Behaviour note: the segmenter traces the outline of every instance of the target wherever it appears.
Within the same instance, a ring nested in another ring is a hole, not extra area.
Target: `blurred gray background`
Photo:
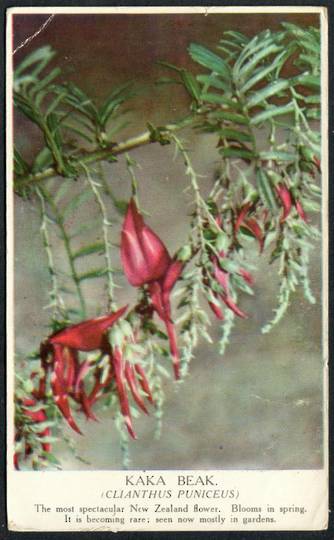
[[[164,383],[166,395],[162,436],[158,441],[153,439],[154,423],[151,418],[141,416],[134,421],[139,440],[130,443],[133,469],[220,469],[239,468],[262,469],[316,468],[322,466],[322,389],[323,363],[321,351],[321,247],[319,242],[312,254],[311,280],[318,303],[313,307],[306,303],[301,292],[297,292],[286,317],[270,335],[261,335],[261,326],[272,317],[278,285],[275,267],[268,267],[266,256],[252,255],[258,263],[254,298],[242,296],[239,305],[251,314],[247,321],[238,320],[232,333],[231,342],[223,358],[218,355],[215,345],[200,344],[188,376],[182,384]],[[282,20],[304,25],[318,25],[318,17],[311,15],[288,15],[283,13],[268,15],[90,15],[57,15],[39,36],[15,54],[15,62],[39,46],[49,44],[59,52],[54,63],[62,67],[64,80],[72,80],[99,102],[105,98],[113,86],[132,79],[146,91],[133,100],[132,124],[119,136],[122,140],[144,130],[147,120],[159,126],[185,114],[188,103],[182,88],[154,86],[155,79],[168,73],[154,62],[163,60],[193,69],[186,50],[192,40],[214,48],[224,30],[237,30],[252,35],[266,28],[277,29]],[[39,231],[39,219],[34,202],[15,197],[15,251],[16,343],[19,358],[36,349],[48,331],[49,312],[43,308],[48,302],[49,279]],[[130,153],[142,167],[137,170],[142,206],[151,213],[149,222],[173,253],[186,240],[188,200],[182,192],[187,185],[182,160],[173,160],[174,148],[155,145],[140,148]],[[100,423],[81,423],[85,436],[78,437],[64,426],[64,433],[73,435],[78,452],[89,464],[78,462],[62,441],[55,447],[65,469],[116,469],[121,463],[117,431],[108,412],[100,412]],[[206,177],[201,180],[204,193],[211,187],[218,162],[214,140],[209,136],[195,136],[191,131],[183,131],[182,136],[193,150],[191,154],[195,169]],[[16,144],[29,162],[42,145],[40,134],[18,113],[15,118]],[[105,173],[117,195],[126,199],[130,193],[128,176],[122,156],[116,165],[105,165]],[[48,16],[16,15],[14,21],[14,48],[39,28]],[[89,315],[95,316],[96,305],[103,306],[104,292],[100,279],[87,285],[85,290],[89,298]],[[120,306],[134,297],[124,278],[118,276]],[[214,340],[219,338],[219,326],[212,320],[211,334]],[[116,248],[113,256],[116,266],[121,266]],[[113,239],[117,241],[119,229],[117,224],[113,229]],[[84,216],[95,212],[92,206],[86,208]],[[57,240],[53,237],[53,245],[57,251]],[[57,263],[63,265],[60,254]]]

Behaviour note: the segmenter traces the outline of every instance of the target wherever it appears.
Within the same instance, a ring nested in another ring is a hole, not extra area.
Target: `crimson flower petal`
[[[166,310],[165,312],[166,307],[163,301],[163,293],[161,284],[158,280],[149,284],[149,292],[150,296],[153,306],[160,318],[164,321],[166,320],[166,315],[167,317]]]
[[[124,418],[125,423],[129,433],[132,438],[136,440],[136,435],[133,429],[129,403],[127,395],[125,386],[124,373],[124,363],[121,351],[118,347],[115,347],[113,356],[112,356],[111,360],[113,363],[115,374],[116,383],[117,389],[121,412]]]
[[[214,258],[213,262],[214,268],[214,274],[215,278],[217,281],[219,283],[226,293],[228,293],[229,281],[229,274],[220,268],[217,258]]]
[[[223,312],[217,304],[213,302],[209,301],[208,300],[208,304],[211,309],[215,315],[217,319],[222,320],[225,318]]]
[[[154,402],[152,394],[144,371],[140,364],[136,363],[135,366],[135,370],[140,377],[139,382],[142,388],[146,394],[147,395],[147,399],[153,404]]]
[[[168,318],[165,322],[167,333],[169,338],[170,350],[172,358],[175,378],[177,381],[180,377],[180,371],[179,373],[180,365],[180,359],[177,344],[176,334],[175,330],[174,323]]]
[[[298,214],[303,221],[307,223],[308,221],[307,215],[306,214],[304,210],[302,205],[298,199],[295,204],[295,207]]]
[[[103,336],[106,331],[110,327],[125,313],[127,306],[126,306],[113,313],[112,313],[84,321],[78,324],[72,325],[58,332],[49,338],[49,343],[53,344],[60,344],[77,350],[86,351],[91,351],[100,348]]]
[[[89,360],[85,360],[87,361],[82,362],[77,371],[75,385],[74,391],[75,393],[79,392],[80,386],[82,383],[84,378],[88,372],[91,366],[91,362]]]
[[[72,429],[78,433],[82,435],[82,433],[73,418],[70,408],[67,395],[63,394],[61,385],[59,385],[59,382],[55,373],[53,373],[51,377],[51,385],[53,392],[54,396],[54,400],[57,406],[67,422]]]
[[[262,252],[264,247],[264,239],[263,232],[260,226],[256,220],[252,218],[249,218],[243,222],[243,226],[245,226],[254,236],[258,241],[259,242],[260,252]]]
[[[130,284],[137,287],[162,278],[170,265],[171,259],[169,254],[165,246],[159,237],[145,223],[141,215],[138,211],[135,201],[131,199],[123,225],[121,240],[121,258],[124,271],[127,278]]]
[[[254,285],[254,279],[250,272],[242,268],[240,268],[239,273],[243,278],[245,282],[247,282],[250,286]]]
[[[174,260],[170,265],[167,270],[163,280],[163,292],[166,293],[170,293],[176,282],[179,278],[181,275],[184,265],[184,263],[178,260]]]
[[[92,419],[90,420],[98,421],[97,417],[95,415],[91,409],[91,402],[89,398],[84,391],[83,382],[81,382],[80,388],[78,393],[77,394],[77,398],[81,405],[83,411],[86,416],[87,419]]]
[[[248,315],[243,311],[235,304],[230,296],[227,296],[221,295],[221,297],[224,302],[228,308],[232,310],[235,314],[241,318],[245,318],[244,319],[248,318]]]
[[[135,402],[138,406],[144,413],[148,415],[148,411],[145,406],[144,402],[138,390],[136,381],[134,373],[133,367],[127,362],[125,366],[125,376],[133,397]]]
[[[234,225],[235,232],[238,232],[239,229],[247,215],[252,205],[252,203],[248,202],[250,203],[247,203],[241,208]]]
[[[276,191],[282,203],[283,207],[283,214],[280,220],[281,224],[282,223],[286,220],[289,215],[291,211],[292,204],[292,200],[290,192],[286,186],[282,184],[280,184],[276,186]]]

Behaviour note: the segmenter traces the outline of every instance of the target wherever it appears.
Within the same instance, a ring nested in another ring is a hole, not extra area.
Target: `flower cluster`
[[[40,345],[40,360],[43,374],[40,378],[38,388],[21,403],[24,417],[36,425],[42,452],[50,452],[50,442],[42,439],[51,435],[50,427],[43,426],[38,431],[38,425],[48,420],[47,415],[48,383],[51,389],[52,400],[71,428],[78,434],[82,433],[72,413],[73,403],[86,419],[97,420],[92,408],[99,398],[111,393],[117,396],[124,423],[131,437],[137,438],[133,427],[129,395],[141,411],[148,414],[145,398],[151,405],[155,404],[148,378],[139,360],[128,359],[128,346],[139,345],[140,331],[151,325],[155,313],[166,329],[175,379],[180,379],[180,356],[172,314],[171,293],[178,280],[182,278],[184,268],[190,258],[202,251],[203,259],[199,256],[201,289],[217,319],[227,321],[226,308],[232,314],[245,320],[249,315],[239,307],[236,292],[237,288],[252,295],[253,277],[238,261],[238,251],[242,248],[240,232],[248,234],[258,242],[260,254],[264,248],[269,216],[268,210],[253,202],[245,202],[230,213],[225,224],[217,208],[207,207],[217,228],[209,226],[210,220],[204,221],[204,247],[190,247],[188,257],[171,256],[162,240],[145,222],[133,197],[128,205],[121,233],[120,255],[124,273],[131,286],[141,289],[142,299],[126,317],[131,326],[131,335],[119,331],[117,339],[108,333],[112,327],[119,328],[129,306],[123,307],[112,313],[71,325],[53,333]],[[306,222],[307,218],[300,200],[281,180],[275,187],[275,196],[283,208],[279,221],[280,225],[286,221],[294,207],[300,218]],[[15,453],[14,463],[17,469],[20,455],[29,456],[32,447],[26,442],[24,449]],[[219,234],[229,241],[223,248],[216,242]]]
[[[292,207],[294,206],[298,214],[303,221],[307,222],[307,217],[300,201],[294,197],[291,192],[285,184],[280,183],[276,187],[276,191],[279,198],[281,202],[283,208],[283,212],[279,222],[283,223],[287,219],[291,212]]]
[[[29,424],[36,426],[35,430],[35,434],[38,438],[40,442],[40,449],[42,453],[49,453],[51,450],[51,444],[47,438],[52,434],[49,426],[44,427],[47,420],[47,416],[43,404],[33,397],[29,398],[22,398],[19,403],[21,415],[25,417]],[[33,449],[31,443],[20,428],[22,423],[18,422],[18,428],[15,435],[15,444],[23,447],[19,450],[17,449],[14,454],[14,466],[18,471],[19,467],[19,461],[22,454],[23,454],[25,459],[32,453]],[[43,455],[39,456],[43,459]]]

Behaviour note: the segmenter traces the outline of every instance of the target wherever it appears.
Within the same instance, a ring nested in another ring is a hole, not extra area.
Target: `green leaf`
[[[316,108],[311,108],[313,109],[308,109],[305,114],[307,118],[312,119],[320,120],[321,118],[321,114],[320,109]]]
[[[192,73],[188,71],[182,69],[181,73],[181,77],[185,87],[192,98],[196,100],[196,101],[200,101],[201,97],[201,92],[200,87],[196,79]]]
[[[262,169],[257,169],[256,174],[256,180],[257,188],[260,194],[263,201],[270,210],[274,211],[278,209],[275,194],[270,179]]]
[[[282,106],[271,106],[262,112],[253,117],[249,122],[253,125],[257,125],[263,122],[276,116],[288,114],[295,111],[295,105],[291,102],[287,104]]]
[[[287,80],[278,79],[255,93],[247,100],[247,108],[251,108],[255,106],[264,101],[270,97],[277,94],[283,90],[287,89],[290,85],[289,81]]]
[[[264,160],[285,161],[293,161],[296,159],[296,155],[294,153],[278,151],[264,151],[259,154],[260,159]]]
[[[55,111],[60,103],[63,101],[67,94],[66,90],[65,92],[61,93],[54,98],[48,106],[47,111],[46,109],[45,115],[47,116]]]
[[[226,128],[221,130],[217,131],[217,134],[224,138],[228,139],[228,140],[244,142],[250,142],[254,139],[253,138],[249,133],[244,132],[233,129]]]
[[[248,37],[241,33],[236,31],[225,31],[224,34],[224,36],[229,36],[237,42],[235,43],[237,43],[242,46],[248,43],[249,39]]]
[[[239,80],[245,80],[254,70],[257,65],[265,58],[275,53],[282,51],[283,47],[275,44],[272,44],[263,48],[249,60],[244,67],[241,68],[237,76]]]
[[[54,426],[54,421],[52,420],[46,420],[46,421],[35,423],[33,423],[30,427],[30,428],[33,432],[38,433],[45,430],[46,429]]]
[[[207,93],[202,93],[201,96],[201,100],[206,101],[209,103],[212,103],[217,104],[225,108],[229,108],[238,111],[242,108],[241,104],[237,101],[228,97],[224,94],[218,94],[211,92]],[[220,111],[214,111],[214,113],[209,113],[210,115]]]
[[[15,70],[14,75],[15,79],[17,77],[24,71],[28,68],[37,63],[38,65],[33,72],[35,76],[39,73],[40,66],[42,66],[42,70],[46,66],[55,55],[56,54],[48,44],[36,50],[24,58],[19,65]]]
[[[197,75],[197,80],[208,88],[213,87],[213,88],[226,91],[229,87],[228,85],[216,76],[212,75]]]
[[[266,30],[256,35],[245,44],[241,53],[235,64],[236,73],[238,73],[241,67],[246,61],[249,57],[255,54],[259,49],[267,46],[273,43],[273,38],[271,34],[270,30]]]
[[[210,113],[210,118],[219,119],[230,121],[234,123],[239,124],[245,125],[249,124],[249,121],[247,117],[240,114],[226,111],[216,111],[212,113]]]
[[[266,66],[262,66],[258,68],[258,69],[254,71],[254,75],[241,87],[240,92],[244,94],[259,82],[265,80],[268,75],[273,71],[282,67],[286,60],[288,55],[284,49],[273,61],[273,62]]]
[[[78,278],[80,282],[89,279],[93,279],[100,278],[106,275],[108,271],[106,268],[102,268],[98,269],[94,269],[85,273],[81,274]]]
[[[222,58],[203,46],[193,43],[189,46],[189,52],[192,58],[197,62],[203,66],[220,75],[230,82],[231,73],[230,68],[226,62]]]
[[[41,100],[38,96],[38,94],[50,84],[53,80],[59,76],[61,72],[60,68],[57,67],[52,70],[44,79],[40,80],[37,84],[33,86],[29,93],[30,97],[35,95],[35,99],[38,107],[41,101]]]
[[[54,162],[52,153],[51,152],[48,147],[44,147],[38,154],[35,159],[33,164],[32,171],[34,173],[41,171],[46,168],[52,166]]]
[[[238,272],[239,268],[238,264],[235,262],[225,257],[219,260],[219,266],[225,271],[234,274],[232,273]]]
[[[82,205],[84,204],[91,199],[93,195],[94,195],[92,191],[88,190],[86,191],[82,191],[72,198],[71,200],[66,206],[62,212],[62,216],[63,220],[65,220],[76,210]]]
[[[240,148],[219,148],[219,153],[223,155],[223,157],[239,158],[244,159],[252,159],[256,157],[256,155],[254,152]]]
[[[223,39],[219,41],[218,49],[222,48],[223,50],[226,46],[228,50],[228,52],[232,52],[228,49],[231,48],[235,50],[235,51],[239,51],[242,49],[242,45],[240,43],[236,43],[230,40]],[[224,47],[221,47],[222,46]]]
[[[309,96],[303,97],[303,101],[310,104],[319,104],[321,101],[321,96],[319,95],[313,95]]]
[[[73,259],[77,259],[85,256],[97,253],[104,253],[105,249],[105,244],[102,242],[97,242],[97,243],[86,246],[85,246],[81,248],[73,254]]]
[[[242,276],[239,275],[235,273],[232,277],[233,277],[233,281],[236,287],[242,291],[249,295],[254,295],[254,291],[253,290],[247,283]]]
[[[83,130],[76,126],[67,122],[63,124],[63,128],[64,128],[68,129],[74,133],[75,133],[84,139],[88,142],[91,143],[94,141],[93,137],[84,132]]]
[[[102,125],[106,125],[110,117],[115,111],[118,106],[128,99],[135,96],[135,93],[133,89],[133,84],[130,82],[123,84],[114,89],[105,101],[101,108],[99,109],[98,114],[100,121]]]
[[[34,123],[40,126],[40,118],[39,114],[34,111],[29,103],[26,102],[19,94],[15,93],[14,96],[14,102],[21,112]]]
[[[19,175],[23,175],[28,173],[29,171],[29,167],[27,163],[22,157],[18,150],[14,147],[14,161],[15,173]]]
[[[306,74],[299,75],[291,79],[291,84],[296,85],[300,85],[308,87],[314,89],[319,89],[320,87],[320,76],[313,75],[305,73]]]

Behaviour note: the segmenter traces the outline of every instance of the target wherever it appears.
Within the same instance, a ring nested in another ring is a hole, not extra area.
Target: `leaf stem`
[[[151,137],[151,132],[149,130],[127,140],[103,149],[85,153],[77,159],[77,163],[83,163],[87,165],[93,163],[100,161],[107,160],[113,157],[150,143],[154,142]],[[50,167],[42,171],[15,179],[14,191],[19,192],[21,191],[19,190],[32,184],[41,182],[49,178],[60,175],[54,167]],[[191,125],[194,121],[193,115],[190,115],[179,121],[178,123],[166,125],[163,131],[167,133],[176,131],[182,129]],[[75,167],[75,162],[72,163]]]

